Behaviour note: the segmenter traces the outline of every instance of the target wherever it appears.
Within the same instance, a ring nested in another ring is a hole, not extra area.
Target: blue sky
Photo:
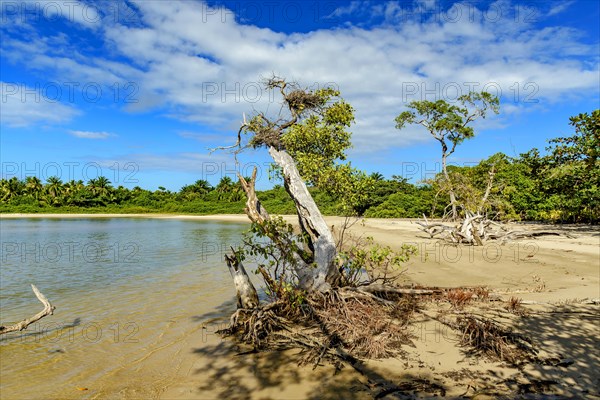
[[[417,126],[396,131],[393,120],[412,100],[454,99],[472,89],[489,91],[501,97],[501,114],[476,123],[477,136],[459,147],[452,160],[455,164],[474,163],[499,151],[513,156],[535,147],[544,148],[548,138],[570,134],[569,116],[599,108],[600,9],[598,1],[433,1],[226,1],[218,2],[145,0],[141,1],[1,1],[0,111],[2,178],[58,175],[63,181],[107,176],[116,186],[177,189],[200,178],[215,184],[223,175],[235,176],[236,166],[230,154],[220,152],[209,154],[208,148],[233,143],[243,113],[250,114],[255,110],[277,111],[280,105],[272,96],[260,90],[260,79],[275,73],[306,86],[335,85],[356,110],[356,124],[352,127],[354,147],[348,156],[354,165],[369,172],[403,175],[415,182],[439,170],[439,145]],[[260,166],[259,188],[271,187],[267,174],[269,159],[265,150],[248,151],[240,157],[239,171],[248,176],[254,165]]]

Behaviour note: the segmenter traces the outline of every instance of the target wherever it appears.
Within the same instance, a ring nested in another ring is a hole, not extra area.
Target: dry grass
[[[504,307],[508,312],[521,316],[526,315],[526,311],[522,305],[522,300],[519,298],[512,296],[508,301],[505,307]]]
[[[477,318],[473,316],[462,316],[457,319],[457,329],[462,332],[461,345],[469,347],[472,353],[489,356],[489,358],[508,362],[512,364],[516,364],[525,360],[529,360],[533,358],[537,352],[532,348],[530,339],[524,336],[503,328],[490,320]]]
[[[401,345],[409,343],[410,339],[406,329],[407,323],[414,309],[408,301],[400,302],[397,306],[391,307],[381,305],[372,300],[351,298],[337,303],[331,303],[322,308],[316,308],[315,312],[323,326],[323,330],[329,337],[337,339],[345,350],[358,357],[363,357],[373,359],[387,358],[396,354],[400,351]]]
[[[475,293],[472,291],[466,290],[459,288],[453,289],[447,292],[446,297],[448,301],[449,301],[453,308],[457,309],[461,309],[465,307],[469,303],[473,300]]]

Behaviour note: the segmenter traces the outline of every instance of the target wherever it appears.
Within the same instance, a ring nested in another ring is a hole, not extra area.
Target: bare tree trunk
[[[488,173],[489,176],[487,185],[483,197],[482,197],[478,211],[479,214],[483,214],[485,204],[488,200],[493,184],[495,173],[495,164]]]
[[[225,259],[233,280],[236,290],[236,294],[238,301],[238,308],[250,309],[258,307],[259,301],[257,292],[249,278],[242,263],[238,258],[234,250],[232,248],[233,255],[231,256],[225,255]]]
[[[449,187],[449,194],[451,203],[451,210],[452,208],[451,217],[451,221],[456,221],[458,217],[457,206],[457,202],[453,186],[447,171],[447,158],[448,154],[446,152],[445,145],[443,145],[442,163],[442,167],[443,173]]]
[[[291,156],[285,150],[278,150],[271,146],[269,152],[277,164],[282,168],[286,190],[293,200],[297,210],[300,228],[308,235],[309,243],[309,248],[312,253],[312,261],[306,260],[297,252],[292,253],[295,263],[295,271],[298,278],[300,287],[309,291],[327,291],[340,280],[340,274],[335,262],[337,251],[334,239],[330,230],[300,175],[296,165]],[[268,212],[262,205],[256,195],[255,189],[256,169],[254,169],[251,182],[247,182],[244,177],[239,176],[240,182],[247,196],[246,213],[250,220],[265,227],[270,218]],[[274,232],[265,232],[283,253],[290,252],[292,243],[286,243]]]
[[[268,236],[279,248],[282,253],[290,252],[293,248],[292,243],[286,243],[282,238],[277,236],[277,232],[272,232],[268,230],[267,223],[271,219],[269,214],[256,196],[255,185],[257,170],[255,166],[250,183],[243,176],[238,175],[242,187],[246,194],[247,198],[245,211],[251,221],[262,226]],[[291,252],[295,262],[295,272],[299,279],[300,286],[309,290],[313,280],[311,273],[311,268],[303,258],[297,252]]]
[[[295,204],[301,229],[309,235],[309,247],[314,257],[314,265],[310,270],[309,278],[313,282],[304,282],[303,286],[308,289],[320,291],[328,290],[331,286],[339,281],[340,275],[335,262],[337,252],[333,236],[321,213],[308,190],[302,178],[292,157],[284,150],[278,150],[270,145],[269,152],[275,162],[282,168],[285,187]]]

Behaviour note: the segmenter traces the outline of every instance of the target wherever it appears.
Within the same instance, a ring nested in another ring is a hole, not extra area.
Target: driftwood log
[[[0,334],[4,334],[6,333],[25,330],[28,326],[37,321],[48,315],[52,315],[55,308],[50,302],[39,290],[36,286],[32,284],[31,286],[34,293],[40,302],[44,305],[44,309],[30,318],[22,320],[22,321],[13,325],[7,326],[0,326]]]
[[[560,232],[549,230],[510,230],[502,224],[488,219],[485,215],[468,212],[464,220],[454,225],[449,225],[438,222],[430,222],[423,214],[423,221],[417,221],[416,224],[419,225],[421,230],[426,233],[432,238],[438,238],[448,242],[459,244],[459,243],[482,246],[486,241],[497,240],[503,242],[510,240],[514,240],[549,235],[564,236],[572,238],[570,235]]]

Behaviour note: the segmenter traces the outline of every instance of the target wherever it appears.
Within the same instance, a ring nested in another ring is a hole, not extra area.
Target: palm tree
[[[0,182],[0,199],[3,201],[8,201],[20,195],[23,190],[24,184],[19,180],[15,177],[13,177],[9,180],[3,179]]]
[[[60,179],[56,176],[52,176],[47,179],[46,186],[46,192],[53,198],[57,198],[62,194],[63,190],[63,184],[61,179]]]
[[[217,191],[219,200],[223,200],[229,197],[229,193],[232,191],[233,187],[233,183],[232,179],[228,176],[223,176],[217,185],[215,189]]]
[[[43,193],[43,187],[42,183],[40,179],[34,176],[28,176],[27,178],[26,176],[25,187],[26,193],[34,198],[34,199],[39,200],[40,195]]]
[[[244,197],[244,192],[241,186],[242,185],[235,185],[231,191],[229,195],[228,200],[230,202],[236,202],[242,200]]]
[[[213,188],[207,180],[201,179],[195,182],[193,186],[196,193],[205,194],[213,190]]]
[[[102,196],[106,196],[110,194],[113,189],[110,180],[103,176],[101,176],[97,178],[97,186],[99,190],[99,194]]]
[[[64,184],[64,186],[65,194],[72,195],[85,190],[85,186],[82,180],[74,181],[76,180],[72,180]]]
[[[81,180],[76,181],[72,180],[64,184],[64,195],[67,205],[84,206],[88,204],[89,191],[87,191],[83,181]]]
[[[370,176],[371,179],[375,181],[383,181],[385,179],[383,175],[379,172],[373,172]]]
[[[88,186],[92,193],[97,196],[106,196],[111,193],[112,188],[110,180],[103,176],[100,176],[94,179],[90,179],[88,182]]]

